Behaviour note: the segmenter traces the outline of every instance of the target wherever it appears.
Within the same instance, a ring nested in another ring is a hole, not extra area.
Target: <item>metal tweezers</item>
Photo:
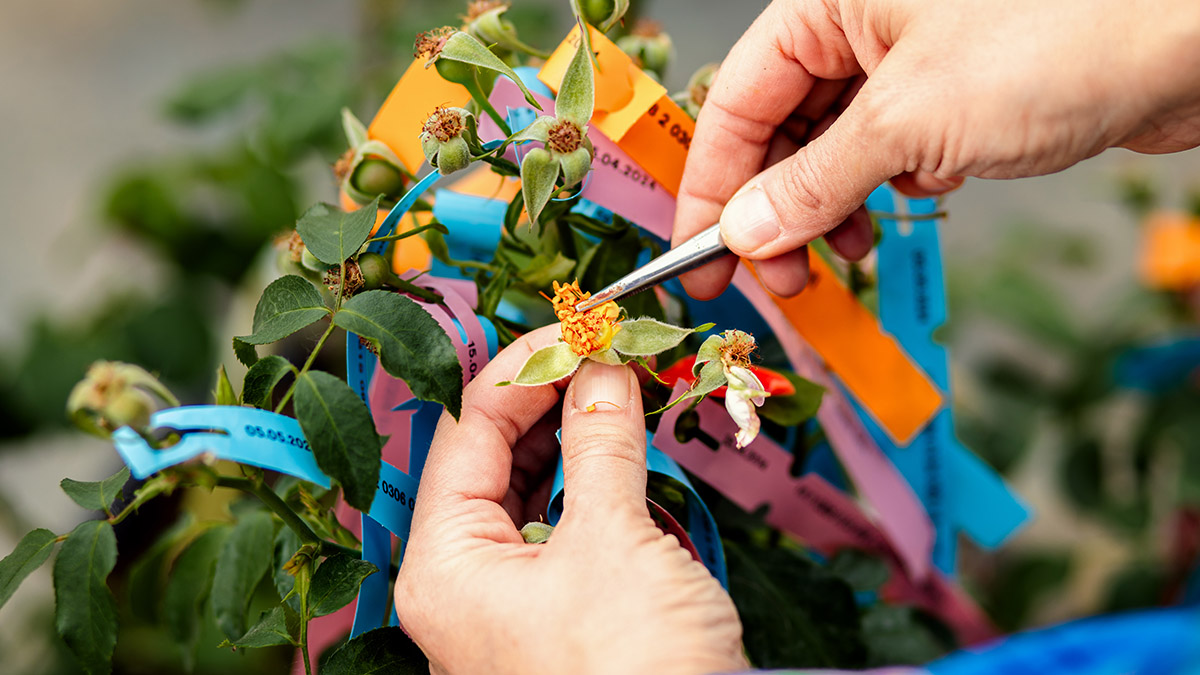
[[[616,301],[645,290],[678,276],[683,273],[717,260],[730,252],[722,240],[719,223],[710,227],[613,283],[576,305],[576,310],[582,312],[610,301]]]

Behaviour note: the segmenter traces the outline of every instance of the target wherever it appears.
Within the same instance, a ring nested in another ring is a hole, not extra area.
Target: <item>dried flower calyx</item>
[[[90,366],[84,379],[74,387],[68,399],[67,408],[68,415],[77,426],[86,432],[106,438],[114,431],[123,426],[129,426],[140,432],[150,425],[150,415],[159,408],[158,400],[170,406],[179,406],[179,400],[151,374],[138,366],[126,363],[110,361],[97,361]]]

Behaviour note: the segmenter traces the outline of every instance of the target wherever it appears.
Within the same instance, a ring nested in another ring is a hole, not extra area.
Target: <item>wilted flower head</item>
[[[441,27],[418,33],[414,45],[414,58],[427,57],[426,68],[433,64],[440,55],[451,36],[458,32],[456,28],[449,26]]]
[[[551,299],[556,316],[560,321],[563,339],[577,356],[585,356],[610,348],[614,337],[620,330],[620,309],[615,302],[610,301],[581,313],[575,310],[576,305],[590,297],[590,292],[582,292],[577,281],[567,284],[561,284],[554,280],[553,285],[555,295]]]
[[[760,429],[760,421],[755,407],[762,406],[769,394],[764,388],[760,380],[750,369],[735,364],[724,368],[727,380],[727,391],[725,397],[725,408],[739,428],[735,438],[737,447],[744,447],[756,438]]]
[[[472,152],[481,150],[476,130],[476,122],[472,113],[463,108],[438,106],[429,116],[423,126],[420,136],[423,151],[429,163],[443,174],[448,174],[466,168],[472,161]]]
[[[84,379],[74,387],[68,399],[67,412],[74,423],[83,430],[105,438],[121,426],[129,426],[140,431],[149,426],[150,415],[159,407],[152,394],[171,406],[178,406],[180,402],[154,376],[138,366],[121,362],[99,361],[90,366]]]
[[[711,86],[719,67],[717,63],[709,63],[697,70],[689,79],[686,90],[679,94],[672,96],[694,120],[697,117],[701,108],[706,101]]]

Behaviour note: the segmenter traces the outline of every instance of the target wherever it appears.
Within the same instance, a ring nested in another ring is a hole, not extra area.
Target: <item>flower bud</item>
[[[159,408],[151,393],[170,405],[178,405],[178,400],[152,375],[138,366],[119,362],[98,361],[90,367],[84,379],[74,387],[68,399],[67,412],[74,423],[83,430],[102,437],[107,437],[118,428],[129,426],[139,431],[146,429],[150,423],[150,415]]]
[[[661,31],[661,27],[657,22],[642,19],[638,21],[637,25],[629,35],[624,36],[617,41],[617,46],[630,56],[639,67],[661,78],[669,65],[673,55],[673,44],[669,35]]]
[[[380,254],[367,252],[360,255],[356,261],[361,273],[363,288],[367,290],[372,290],[380,288],[389,280],[393,273],[386,259]]]
[[[322,273],[331,267],[317,258],[305,247],[301,253],[300,263],[304,268],[313,272]]]
[[[420,137],[423,151],[428,161],[444,175],[466,168],[472,162],[472,150],[480,148],[473,114],[463,108],[451,107],[437,107],[423,125]]]
[[[581,0],[580,4],[583,17],[589,24],[595,26],[603,32],[606,32],[622,20],[629,8],[629,0]]]
[[[366,127],[347,109],[343,109],[343,127],[350,147],[334,165],[334,173],[343,191],[358,205],[371,204],[378,196],[384,206],[393,204],[403,196],[410,175],[394,152],[384,143],[369,138]]]
[[[694,119],[698,116],[700,109],[706,100],[710,88],[719,68],[719,64],[712,63],[704,65],[694,73],[688,81],[687,88],[682,97],[681,104],[689,115]]]

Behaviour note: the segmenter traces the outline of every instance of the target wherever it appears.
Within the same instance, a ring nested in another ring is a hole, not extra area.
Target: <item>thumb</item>
[[[617,505],[635,507],[644,511],[647,480],[645,426],[640,390],[634,372],[629,367],[605,365],[586,359],[569,385],[564,401],[562,435],[565,513],[569,513],[573,504],[601,504],[607,509]]]
[[[803,246],[841,223],[862,204],[874,189],[903,170],[903,158],[882,141],[872,114],[866,113],[865,92],[861,92],[842,115],[822,134],[791,156],[770,167],[747,182],[727,203],[721,216],[723,239],[731,250],[740,256],[756,260],[771,258]]]

